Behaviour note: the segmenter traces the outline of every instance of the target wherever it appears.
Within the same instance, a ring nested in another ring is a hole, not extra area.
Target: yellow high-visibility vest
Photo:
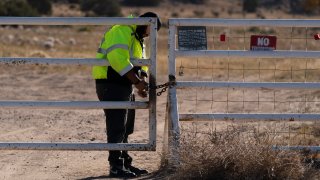
[[[118,74],[122,76],[132,69],[133,67],[132,63],[130,62],[130,58],[134,58],[141,59],[143,56],[142,48],[140,44],[139,40],[137,40],[134,34],[137,25],[116,25],[106,32],[96,55],[97,60],[98,59],[110,61],[109,62],[111,66]],[[92,75],[94,79],[107,79],[107,73],[108,69],[107,66],[93,66],[92,71]],[[146,74],[148,70],[148,66],[143,66],[142,69]]]

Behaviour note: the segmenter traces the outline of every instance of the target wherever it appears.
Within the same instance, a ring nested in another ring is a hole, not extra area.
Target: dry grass
[[[239,136],[242,130],[235,128],[227,132],[217,134],[216,132],[201,133],[196,131],[192,132],[183,132],[179,151],[180,155],[180,165],[176,171],[171,175],[169,179],[308,179],[319,178],[319,175],[314,168],[312,168],[310,163],[306,163],[306,158],[297,152],[274,150],[272,148],[273,142],[273,138],[267,134],[264,136],[253,134],[245,136]]]

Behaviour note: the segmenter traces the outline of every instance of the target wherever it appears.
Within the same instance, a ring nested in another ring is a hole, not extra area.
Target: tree
[[[320,6],[320,0],[304,0],[303,4],[303,8],[306,13],[314,13],[319,12]]]
[[[25,0],[1,0],[0,3],[0,16],[37,16],[39,15],[37,11],[29,5],[27,1]]]
[[[121,16],[121,7],[119,3],[119,1],[109,0],[82,0],[80,6],[81,10],[84,11],[93,11],[96,15],[101,16],[108,16],[112,17],[117,16]]]
[[[123,0],[122,4],[126,5],[127,6],[158,6],[160,4],[161,0]]]
[[[48,0],[27,0],[27,1],[31,7],[32,7],[40,14],[45,14],[50,15],[52,12],[52,6],[50,1]]]
[[[258,0],[243,0],[243,11],[246,12],[256,12],[256,10],[258,6]]]
[[[172,1],[184,3],[199,4],[204,4],[208,1],[206,0],[174,0]]]

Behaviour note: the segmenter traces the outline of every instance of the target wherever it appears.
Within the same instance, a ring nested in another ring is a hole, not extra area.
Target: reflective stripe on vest
[[[129,50],[129,49],[128,45],[124,44],[117,44],[110,46],[108,49],[98,48],[97,52],[103,54],[104,54],[104,58],[106,58],[107,54],[113,50],[119,48],[126,50]],[[129,52],[130,56],[131,59],[133,56],[133,50],[132,47]]]

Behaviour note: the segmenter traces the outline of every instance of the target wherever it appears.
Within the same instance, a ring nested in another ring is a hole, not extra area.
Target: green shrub
[[[128,6],[158,6],[160,4],[161,0],[123,0],[122,4]]]
[[[91,11],[95,13],[95,15],[102,16],[108,16],[112,17],[117,16],[121,16],[121,7],[118,1],[108,0],[82,0],[80,6],[81,10],[84,11]]]
[[[27,1],[25,0],[1,0],[0,3],[0,16],[37,16],[39,15],[37,11],[29,5]]]
[[[40,14],[45,14],[50,15],[52,12],[52,6],[50,1],[48,0],[27,0],[27,1],[31,7],[32,7]]]
[[[256,10],[258,6],[258,0],[244,0],[243,5],[243,11],[246,12],[256,12]]]

